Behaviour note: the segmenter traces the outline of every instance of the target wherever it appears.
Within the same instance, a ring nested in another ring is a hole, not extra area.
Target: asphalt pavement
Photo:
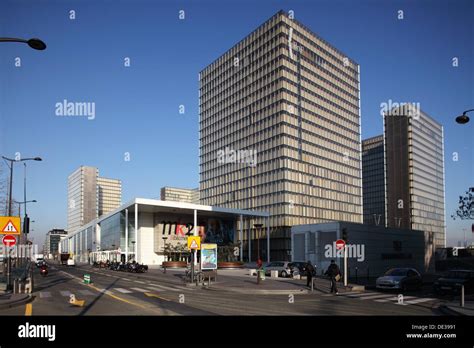
[[[216,282],[211,284],[210,288],[189,286],[183,283],[183,270],[170,270],[165,274],[159,270],[151,270],[147,273],[138,274],[99,269],[88,266],[69,267],[58,265],[52,265],[48,277],[42,277],[35,270],[35,286],[33,294],[33,300],[30,304],[9,308],[0,309],[0,315],[187,315],[356,315],[443,315],[439,308],[444,300],[422,294],[404,294],[402,301],[396,293],[382,292],[371,290],[362,292],[342,291],[337,295],[329,294],[329,282],[325,279],[316,279],[314,292],[308,291],[305,280],[277,279],[268,278],[257,286],[255,277],[246,276],[241,273],[223,272],[219,274]],[[85,273],[91,276],[92,284],[85,284],[83,278]],[[70,304],[71,295],[74,295],[78,302]]]

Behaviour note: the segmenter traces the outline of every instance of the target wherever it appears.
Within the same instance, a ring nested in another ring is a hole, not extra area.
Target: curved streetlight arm
[[[2,38],[4,37],[0,38],[0,42],[13,42],[28,43],[28,40],[17,38]]]
[[[4,156],[2,156],[2,158],[8,161],[13,162],[18,162],[32,160],[37,161],[41,161],[43,160],[39,157],[29,158],[23,158],[18,160],[9,158]]]
[[[34,203],[38,202],[35,200],[31,200],[20,202],[19,202],[15,200],[13,200],[14,203],[19,204]]]
[[[474,109],[470,109],[465,111],[464,110],[463,115],[469,112],[474,111]]]
[[[25,43],[30,47],[36,50],[45,50],[47,46],[46,45],[43,41],[37,38],[32,38],[28,40],[17,38],[4,38],[0,37],[0,42],[10,42]]]

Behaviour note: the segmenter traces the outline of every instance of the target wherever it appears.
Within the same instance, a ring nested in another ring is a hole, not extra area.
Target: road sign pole
[[[10,254],[11,252],[9,247],[7,245],[7,272],[6,276],[7,280],[7,290],[11,290],[11,259]]]
[[[348,244],[344,245],[344,286],[347,287],[347,245]]]
[[[194,283],[194,258],[195,258],[194,254],[194,250],[192,250],[191,255],[191,283]]]

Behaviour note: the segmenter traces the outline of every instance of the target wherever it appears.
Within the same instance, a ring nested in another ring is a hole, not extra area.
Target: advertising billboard
[[[217,269],[217,244],[213,243],[209,243],[207,244],[201,244],[201,270],[213,270]]]

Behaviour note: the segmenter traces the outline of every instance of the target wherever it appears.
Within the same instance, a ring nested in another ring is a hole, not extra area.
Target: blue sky
[[[335,0],[321,1],[170,1],[124,0],[120,1],[90,0],[47,1],[43,0],[3,0],[0,4],[0,37],[40,37],[48,44],[47,50],[40,52],[19,44],[3,43],[0,48],[0,151],[1,155],[43,156],[44,162],[28,163],[28,199],[37,199],[38,203],[28,205],[37,244],[48,229],[66,227],[67,197],[67,176],[80,165],[98,166],[101,176],[119,178],[123,181],[123,202],[136,197],[158,197],[161,186],[197,187],[199,179],[198,156],[198,72],[279,10],[293,10],[297,19],[361,65],[362,133],[364,139],[382,132],[380,104],[389,100],[419,102],[423,110],[445,126],[446,196],[448,242],[462,238],[462,228],[470,228],[471,222],[453,222],[449,217],[457,205],[457,197],[474,184],[474,121],[462,127],[453,121],[455,115],[474,106],[474,1],[378,1]],[[64,100],[96,103],[96,116],[93,121],[83,117],[59,117],[55,115],[55,104]],[[14,193],[20,200],[23,190],[23,167],[16,165]],[[459,59],[459,67],[452,67],[453,56]],[[185,20],[178,19],[179,10],[185,10]],[[130,58],[131,67],[123,67],[126,56]],[[69,19],[69,10],[75,10],[76,19]],[[17,56],[21,59],[21,67],[14,67]],[[179,105],[185,105],[185,114],[179,114]],[[404,20],[397,19],[399,9],[403,11]],[[453,152],[459,153],[459,161],[453,161]],[[124,161],[125,153],[130,153],[130,161]]]

